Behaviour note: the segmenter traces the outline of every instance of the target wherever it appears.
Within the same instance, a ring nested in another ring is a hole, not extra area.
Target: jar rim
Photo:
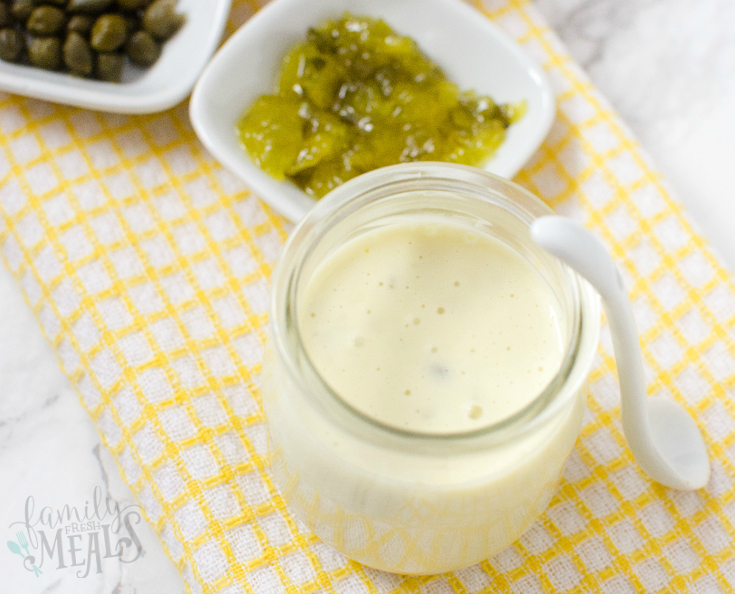
[[[449,433],[424,432],[400,428],[371,417],[350,404],[330,386],[316,369],[303,346],[298,321],[296,293],[304,263],[319,240],[334,225],[372,203],[379,195],[389,200],[392,195],[410,192],[412,185],[418,192],[420,186],[443,183],[460,192],[474,186],[479,192],[472,197],[492,203],[488,197],[494,193],[507,199],[506,194],[512,194],[512,200],[500,206],[528,227],[534,219],[554,212],[545,203],[519,185],[483,170],[461,165],[432,162],[417,162],[386,167],[359,176],[340,186],[321,199],[292,232],[273,273],[270,313],[270,336],[278,356],[285,364],[285,370],[307,398],[313,398],[316,405],[336,420],[350,423],[349,431],[380,439],[389,436],[395,440],[442,444],[453,441],[504,441],[513,435],[522,433],[551,416],[571,399],[576,391],[568,384],[578,361],[584,332],[591,332],[585,325],[592,324],[595,346],[599,327],[599,304],[592,309],[593,320],[583,315],[584,301],[596,301],[585,281],[564,264],[560,263],[572,294],[572,329],[559,370],[542,391],[523,407],[504,419],[473,429]]]

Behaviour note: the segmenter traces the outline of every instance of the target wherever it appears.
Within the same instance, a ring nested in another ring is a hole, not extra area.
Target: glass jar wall
[[[546,205],[517,185],[477,169],[434,163],[420,163],[385,168],[351,180],[320,201],[291,235],[274,273],[269,332],[263,375],[263,402],[269,430],[269,447],[275,479],[293,513],[323,540],[350,557],[377,569],[408,574],[430,574],[452,570],[483,560],[516,540],[545,509],[557,486],[561,471],[580,430],[586,395],[586,377],[597,346],[600,313],[597,296],[585,282],[530,241],[529,226],[535,218],[552,213]],[[558,372],[541,392],[508,417],[461,432],[439,434],[401,429],[358,410],[335,391],[316,369],[305,347],[299,321],[305,288],[321,264],[343,246],[361,235],[407,222],[456,225],[494,238],[525,260],[546,283],[556,298],[563,355]]]

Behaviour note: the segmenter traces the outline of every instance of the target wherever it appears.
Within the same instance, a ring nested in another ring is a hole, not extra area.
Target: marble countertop
[[[537,5],[568,46],[574,56],[636,134],[644,149],[648,151],[704,236],[708,238],[729,269],[735,270],[735,234],[731,230],[735,217],[735,35],[735,2],[722,0],[537,0]],[[0,523],[6,536],[14,533],[11,523],[23,520],[24,508],[30,495],[39,507],[47,505],[57,509],[66,504],[82,509],[98,493],[123,507],[135,504],[132,495],[119,476],[118,470],[64,375],[9,273],[0,266],[0,476],[4,488],[0,492]],[[143,522],[137,529],[142,555],[133,564],[113,558],[103,560],[100,574],[93,568],[87,577],[79,577],[75,568],[50,573],[33,580],[33,576],[16,570],[20,560],[7,553],[0,554],[0,581],[4,594],[176,594],[184,591],[178,572],[165,555],[152,529]]]

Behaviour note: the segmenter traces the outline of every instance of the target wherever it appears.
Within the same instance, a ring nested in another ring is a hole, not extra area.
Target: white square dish
[[[178,11],[185,14],[188,19],[180,31],[164,44],[162,55],[152,67],[146,70],[126,65],[121,84],[79,78],[65,73],[47,71],[39,68],[0,61],[0,90],[35,98],[86,108],[111,112],[138,114],[159,112],[168,109],[183,100],[190,92],[221,39],[227,20],[232,0],[179,0]]]
[[[382,18],[400,34],[413,38],[424,52],[444,70],[448,78],[464,90],[475,89],[478,93],[489,95],[499,103],[527,100],[527,112],[521,120],[510,127],[505,141],[484,168],[490,172],[509,178],[515,175],[541,144],[553,121],[555,109],[553,94],[543,71],[521,48],[487,18],[461,0],[273,0],[239,29],[218,52],[203,73],[193,92],[190,107],[191,120],[198,136],[214,157],[239,177],[263,200],[292,221],[298,221],[315,204],[313,199],[289,181],[276,181],[257,167],[244,151],[236,134],[236,124],[243,112],[258,96],[272,92],[283,56],[296,43],[305,38],[308,28],[344,13]]]

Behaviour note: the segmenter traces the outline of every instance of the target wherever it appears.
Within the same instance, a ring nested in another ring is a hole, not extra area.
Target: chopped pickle
[[[256,164],[275,179],[282,180],[286,177],[286,170],[296,162],[303,145],[303,131],[304,121],[299,112],[304,101],[295,95],[267,95],[258,98],[239,124],[241,140],[247,151]]]
[[[474,91],[461,92],[410,38],[399,35],[381,20],[345,14],[342,18],[329,20],[308,31],[306,41],[296,45],[284,57],[275,94],[261,96],[248,108],[238,123],[237,132],[246,151],[258,166],[277,180],[288,179],[312,196],[320,197],[344,182],[362,173],[387,165],[420,160],[444,161],[482,166],[505,139],[505,129],[525,115],[525,103],[498,105],[490,97],[477,95]]]

